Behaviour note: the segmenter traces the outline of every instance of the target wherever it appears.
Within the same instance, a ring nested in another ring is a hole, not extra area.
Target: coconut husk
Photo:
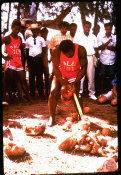
[[[24,147],[23,146],[19,146],[14,143],[9,143],[7,144],[9,145],[5,146],[4,151],[7,156],[19,156],[23,155],[26,151]]]
[[[72,136],[70,137],[69,137],[65,140],[58,146],[59,150],[64,151],[68,151],[72,150],[75,146],[76,144],[76,140],[78,140],[74,137]]]
[[[42,121],[38,123],[31,125],[33,124],[30,124],[26,126],[24,126],[24,130],[26,134],[26,135],[30,136],[29,135],[37,136],[35,135],[43,134],[46,128],[46,123],[43,121]]]

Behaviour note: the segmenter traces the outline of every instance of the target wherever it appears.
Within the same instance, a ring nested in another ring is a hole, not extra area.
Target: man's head
[[[30,25],[32,26],[30,28],[33,34],[33,37],[36,37],[38,35],[39,31],[38,23],[34,23]]]
[[[28,28],[31,26],[32,22],[31,20],[27,20],[25,25],[27,29]]]
[[[91,23],[89,21],[85,21],[83,25],[84,34],[87,36],[88,36],[91,28]]]
[[[70,31],[70,35],[73,37],[74,37],[77,29],[77,24],[75,23],[71,23],[69,26]]]
[[[59,28],[61,32],[62,35],[66,35],[66,34],[69,29],[69,23],[65,21],[61,21],[59,24]]]
[[[44,28],[42,28],[41,32],[41,36],[46,40],[48,34],[48,30],[45,26]]]
[[[20,29],[21,23],[18,19],[14,19],[12,23],[11,30],[12,28],[12,33],[17,34],[19,33]]]
[[[97,36],[100,30],[100,26],[98,24],[95,26],[94,27],[92,30],[93,30],[93,34],[96,36]]]
[[[112,32],[112,25],[113,27],[112,23],[105,23],[104,26],[106,34],[106,36],[110,36]]]
[[[59,49],[60,47],[60,52],[61,50],[64,54],[65,55],[69,58],[73,57],[74,53],[74,49],[75,49],[73,42],[70,40],[63,40],[60,44]]]

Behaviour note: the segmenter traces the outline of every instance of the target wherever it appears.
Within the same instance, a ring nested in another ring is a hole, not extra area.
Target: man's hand
[[[72,96],[75,91],[75,86],[73,84],[69,84],[67,85],[63,85],[61,88],[61,95],[67,99],[69,100]]]
[[[8,61],[9,60],[13,59],[12,55],[8,55],[10,56],[5,56],[4,59]]]
[[[75,90],[75,86],[71,84],[67,84],[69,85],[63,85],[61,88],[61,99],[64,104],[68,104],[72,103],[72,97]]]

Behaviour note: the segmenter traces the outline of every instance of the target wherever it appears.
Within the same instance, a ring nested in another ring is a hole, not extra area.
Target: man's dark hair
[[[93,30],[98,29],[100,29],[100,27],[97,23],[93,28]]]
[[[78,27],[77,26],[77,24],[76,23],[72,23],[69,25],[69,29],[70,28],[74,26]]]
[[[73,50],[74,46],[73,42],[70,40],[65,40],[61,41],[61,42],[59,47],[61,52],[62,51],[63,53],[67,53],[71,50]]]
[[[48,30],[45,26],[43,29],[42,27],[41,34],[49,33],[48,32]]]
[[[21,24],[20,20],[16,19],[14,19],[12,23],[11,28],[15,27],[16,26],[21,26]]]
[[[83,27],[87,24],[89,24],[91,28],[92,24],[88,21],[84,21],[83,26]]]
[[[42,25],[42,22],[41,21],[37,21],[38,25]]]
[[[104,26],[105,29],[107,26],[111,26],[112,28],[113,25],[110,21],[109,23],[105,23]]]
[[[65,21],[61,21],[59,24],[59,28],[65,27],[69,28],[69,23]]]

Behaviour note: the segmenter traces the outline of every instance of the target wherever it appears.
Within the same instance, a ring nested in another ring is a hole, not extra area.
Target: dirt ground
[[[22,156],[14,157],[8,157],[4,154],[3,165],[4,163],[4,174],[7,175],[15,175],[13,174],[22,175],[49,174],[84,173],[94,173],[97,168],[106,157],[102,157],[98,155],[93,155],[89,153],[78,151],[64,152],[59,150],[58,147],[59,139],[70,135],[72,133],[63,131],[63,126],[66,121],[67,117],[70,117],[72,113],[76,112],[75,108],[73,103],[68,105],[63,104],[60,99],[59,101],[56,113],[56,119],[57,125],[50,127],[46,127],[45,131],[42,135],[34,136],[27,136],[24,131],[22,126],[28,121],[43,120],[48,121],[49,118],[48,105],[47,101],[42,101],[38,99],[34,99],[32,103],[24,102],[26,103],[17,103],[4,107],[3,105],[3,126],[7,126],[11,121],[15,121],[20,122],[20,126],[16,125],[8,125],[13,135],[13,140],[17,143],[21,143],[24,147],[26,149],[26,153]],[[102,127],[109,126],[112,130],[112,137],[117,137],[117,107],[111,107],[110,103],[100,104],[96,101],[91,100],[87,97],[83,97],[84,106],[87,106],[91,108],[91,112],[88,115],[90,120],[93,122],[90,129],[95,132],[98,128],[101,131]]]

